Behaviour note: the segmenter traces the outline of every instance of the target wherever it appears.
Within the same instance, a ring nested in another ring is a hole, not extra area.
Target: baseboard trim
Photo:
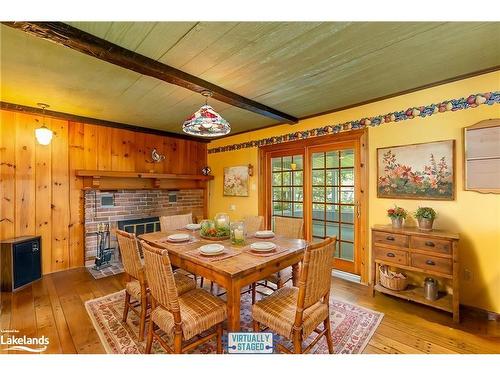
[[[358,275],[353,274],[346,272],[338,270],[332,270],[332,276],[340,278],[345,280],[348,281],[361,284],[361,277]]]

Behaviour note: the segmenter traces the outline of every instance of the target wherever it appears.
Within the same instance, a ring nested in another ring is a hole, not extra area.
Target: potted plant
[[[420,230],[427,231],[431,231],[432,229],[433,224],[434,220],[437,216],[437,214],[433,208],[429,207],[419,207],[415,213],[414,216],[418,221],[418,225]]]
[[[403,223],[404,219],[406,219],[407,215],[407,211],[403,208],[395,205],[394,208],[391,208],[387,210],[387,216],[391,218],[392,222],[392,227],[396,229],[400,229],[403,227]]]

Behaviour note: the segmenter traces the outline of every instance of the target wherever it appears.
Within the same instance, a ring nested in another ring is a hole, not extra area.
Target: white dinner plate
[[[179,233],[177,234],[173,234],[168,236],[167,239],[170,242],[185,242],[190,240],[190,235],[188,234],[183,233]]]
[[[271,238],[275,236],[274,232],[270,230],[262,230],[264,231],[259,231],[255,232],[255,237],[260,238]]]
[[[224,252],[224,246],[220,244],[209,244],[207,245],[201,246],[199,249],[201,254],[206,255],[218,255]]]
[[[270,242],[256,242],[251,244],[251,249],[256,252],[268,252],[273,250],[277,247],[276,246],[274,243]]]
[[[191,224],[187,224],[185,227],[186,229],[191,230],[197,230],[201,229],[201,224],[197,224],[193,223]]]

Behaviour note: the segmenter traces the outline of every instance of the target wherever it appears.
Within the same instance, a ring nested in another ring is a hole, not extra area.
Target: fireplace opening
[[[151,217],[147,218],[118,221],[117,223],[118,229],[125,231],[129,233],[133,233],[137,236],[142,234],[154,232],[156,231],[160,231],[160,224],[159,217]]]

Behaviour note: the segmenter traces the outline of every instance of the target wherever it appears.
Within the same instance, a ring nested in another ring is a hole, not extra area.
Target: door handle
[[[396,239],[392,236],[388,236],[387,235],[386,240],[393,241]]]
[[[395,256],[395,254],[391,252],[388,252],[386,255],[389,257],[394,258]]]
[[[431,247],[435,247],[435,244],[431,241],[426,241],[425,244],[426,246]]]
[[[435,265],[435,262],[431,260],[427,260],[426,263],[428,265],[433,265],[431,266]]]

